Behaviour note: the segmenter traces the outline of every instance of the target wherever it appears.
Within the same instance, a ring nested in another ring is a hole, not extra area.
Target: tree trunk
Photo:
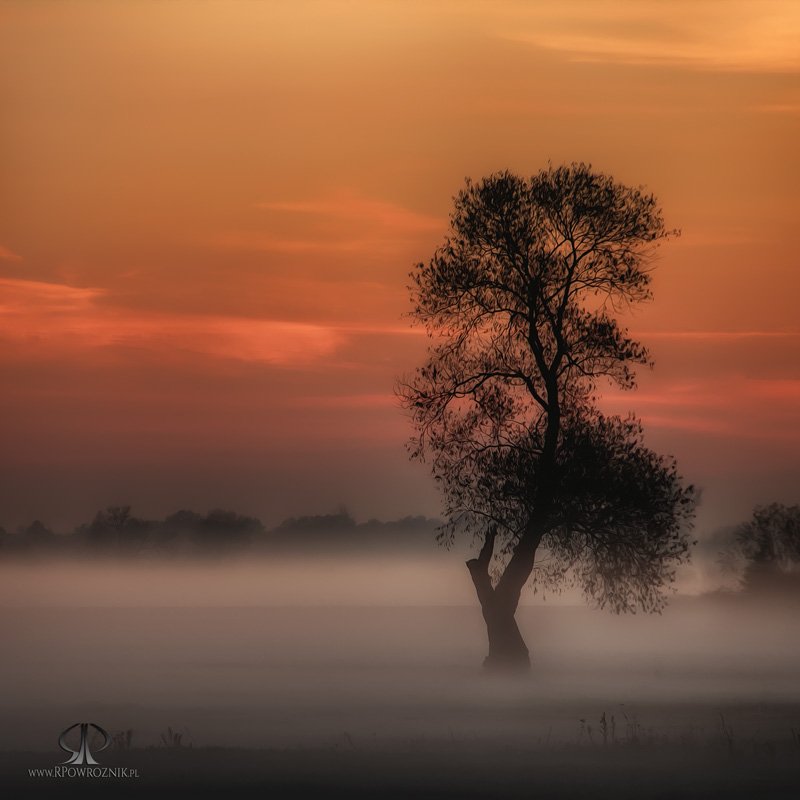
[[[485,668],[494,670],[513,671],[521,671],[530,669],[530,661],[529,652],[517,625],[515,618],[515,610],[503,608],[502,604],[495,602],[482,606],[483,616],[486,622],[489,645],[489,652],[483,663]]]
[[[518,671],[530,669],[529,652],[516,623],[515,616],[519,598],[519,593],[514,596],[498,593],[492,584],[488,569],[493,550],[496,529],[490,528],[486,536],[486,540],[478,557],[467,561],[467,566],[473,581],[486,625],[489,643],[489,653],[483,663],[485,668],[490,669]]]

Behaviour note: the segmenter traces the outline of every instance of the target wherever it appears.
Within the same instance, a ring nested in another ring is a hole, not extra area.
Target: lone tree
[[[544,170],[528,179],[504,171],[466,185],[455,198],[449,235],[428,263],[419,263],[412,273],[413,319],[426,326],[431,341],[427,363],[399,385],[398,392],[417,430],[410,444],[411,457],[428,462],[443,494],[446,520],[438,536],[445,545],[461,534],[484,541],[478,556],[467,563],[487,627],[489,646],[486,667],[528,667],[530,655],[514,618],[522,591],[533,575],[536,585],[554,589],[569,583],[581,586],[589,601],[615,611],[660,610],[677,564],[687,560],[695,492],[679,478],[674,460],[647,449],[638,419],[603,415],[596,405],[600,378],[627,390],[635,386],[634,365],[651,363],[646,349],[617,324],[614,313],[650,297],[649,257],[659,241],[669,237],[654,196],[621,184],[581,163]]]

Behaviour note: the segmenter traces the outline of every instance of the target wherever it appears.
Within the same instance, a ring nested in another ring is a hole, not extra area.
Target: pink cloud
[[[800,332],[796,331],[764,330],[745,330],[741,331],[719,330],[666,330],[662,331],[636,331],[635,336],[640,337],[644,340],[655,338],[659,339],[721,341],[732,341],[742,339],[751,339],[772,338],[781,339],[800,338]]]
[[[182,351],[202,353],[209,356],[287,366],[305,364],[330,355],[346,340],[346,334],[329,326],[279,320],[203,315],[174,315],[150,312],[142,313],[101,302],[109,295],[104,289],[74,287],[58,284],[0,278],[3,301],[0,305],[0,337],[16,344],[18,348],[35,347],[38,351],[53,354],[88,351],[117,346],[144,348],[162,351]]]
[[[800,422],[800,379],[767,379],[728,375],[710,375],[707,379],[693,383],[669,384],[643,392],[605,391],[601,404],[608,413],[625,414],[633,410],[647,427],[677,430],[736,439],[768,439],[774,441],[797,441]]]

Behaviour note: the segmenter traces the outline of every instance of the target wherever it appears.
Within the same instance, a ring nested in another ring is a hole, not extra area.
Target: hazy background
[[[10,530],[37,517],[56,530],[68,529],[107,504],[130,503],[144,517],[160,516],[179,508],[233,508],[272,525],[289,515],[327,512],[345,502],[360,519],[440,513],[435,489],[422,467],[408,463],[402,446],[409,430],[391,395],[394,378],[420,362],[426,341],[405,323],[407,271],[429,255],[445,235],[450,199],[466,177],[506,168],[529,174],[551,161],[584,160],[628,183],[648,185],[683,236],[662,249],[655,276],[656,301],[629,320],[658,362],[635,395],[607,397],[608,409],[641,413],[651,446],[677,455],[684,475],[704,488],[699,533],[746,518],[755,502],[796,502],[800,463],[800,344],[796,231],[800,169],[800,8],[781,0],[574,2],[437,3],[5,2],[0,9],[0,333],[0,523]]]

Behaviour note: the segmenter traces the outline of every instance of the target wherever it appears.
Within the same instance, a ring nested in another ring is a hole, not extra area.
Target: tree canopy
[[[653,452],[644,444],[642,427],[637,418],[606,415],[598,408],[598,392],[606,382],[628,391],[636,385],[635,367],[651,364],[649,353],[616,319],[620,312],[651,297],[650,259],[657,244],[670,236],[655,198],[642,189],[627,187],[583,164],[547,168],[527,179],[504,171],[475,182],[469,180],[455,198],[448,237],[427,263],[419,263],[412,273],[413,320],[425,326],[431,338],[427,362],[400,384],[398,391],[416,426],[410,455],[428,463],[442,492],[447,521],[440,534],[445,543],[462,534],[487,537],[481,555],[469,568],[483,570],[497,542],[502,560],[489,587],[493,598],[515,609],[520,590],[530,577],[538,550],[537,583],[551,587],[575,580],[592,602],[619,611],[658,610],[664,602],[663,589],[673,578],[676,565],[688,558],[690,521],[695,499],[693,487],[684,485],[671,458]]]

